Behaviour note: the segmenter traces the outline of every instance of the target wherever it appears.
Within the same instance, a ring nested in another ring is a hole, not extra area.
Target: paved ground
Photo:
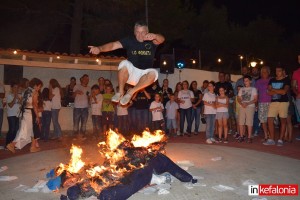
[[[251,180],[260,183],[300,183],[300,178],[298,175],[300,172],[300,160],[253,150],[234,148],[221,145],[191,144],[181,143],[167,143],[167,155],[174,161],[188,160],[194,163],[194,167],[189,167],[188,172],[195,176],[202,177],[199,181],[201,185],[188,190],[183,184],[178,181],[174,181],[171,185],[170,193],[165,195],[159,195],[155,193],[147,195],[141,193],[137,193],[130,198],[130,200],[138,200],[142,199],[157,200],[220,200],[220,199],[229,200],[254,199],[247,195],[247,186],[243,185],[244,181]],[[69,159],[69,148],[59,148],[57,149],[44,151],[32,154],[27,154],[6,159],[1,160],[1,166],[6,165],[8,169],[0,173],[1,176],[7,175],[19,177],[18,179],[10,182],[0,182],[0,199],[31,200],[46,200],[59,199],[60,194],[67,192],[63,189],[58,193],[45,194],[40,192],[36,193],[27,193],[13,189],[22,184],[32,187],[38,180],[45,180],[45,174],[51,169],[56,166],[61,162],[66,163]],[[84,150],[83,159],[88,162],[96,162],[100,161],[96,148],[90,143],[88,144],[80,143]],[[212,188],[221,185],[231,187],[233,190],[221,192]],[[299,199],[299,196],[290,198],[267,197],[268,200],[273,199]],[[221,157],[221,160],[215,161],[211,160],[217,157]]]
[[[229,137],[229,144],[217,144],[223,146],[233,147],[245,149],[249,149],[264,152],[285,156],[293,158],[300,160],[300,141],[295,140],[295,138],[292,143],[285,143],[283,147],[273,146],[267,146],[263,145],[261,141],[263,138],[263,136],[254,137],[252,144],[244,143],[240,143],[236,142],[232,136]],[[40,145],[42,150],[48,150],[60,148],[69,148],[73,142],[76,144],[81,142],[72,139],[72,137],[68,137],[71,132],[66,130],[63,134],[64,136],[62,141],[52,140],[46,142],[40,141]],[[186,143],[201,144],[205,144],[205,133],[201,131],[200,135],[189,137],[184,136],[184,137],[169,138],[169,143]],[[29,153],[30,145],[26,145],[22,150],[17,150],[15,154],[12,154],[10,151],[0,150],[0,160],[3,159],[21,155]],[[88,137],[88,139],[82,143],[84,144],[88,144],[92,142],[97,139],[92,137]],[[300,129],[296,128],[294,130],[294,138],[297,136],[300,136]],[[5,140],[2,138],[0,138],[0,146],[5,144]]]

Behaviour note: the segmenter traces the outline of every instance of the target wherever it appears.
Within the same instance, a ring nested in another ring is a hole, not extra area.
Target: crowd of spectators
[[[170,88],[168,79],[164,79],[161,87],[158,81],[134,94],[130,103],[124,106],[111,101],[112,96],[119,90],[118,86],[114,87],[110,80],[100,77],[97,83],[90,86],[88,74],[83,74],[78,83],[75,77],[70,77],[70,82],[66,87],[62,88],[56,79],[50,79],[48,86],[38,90],[39,95],[37,106],[39,119],[38,124],[40,135],[38,139],[46,141],[50,139],[61,140],[62,132],[59,121],[59,112],[62,106],[68,106],[73,108],[73,125],[72,129],[74,138],[86,139],[88,118],[91,113],[93,128],[93,136],[97,138],[103,137],[104,132],[110,129],[114,129],[126,136],[139,133],[148,128],[152,131],[159,129],[163,130],[171,137],[195,136],[200,134],[200,125],[205,123],[206,140],[208,144],[224,142],[228,144],[228,138],[231,133],[237,141],[252,143],[252,139],[262,133],[264,145],[276,145],[281,146],[286,142],[292,142],[293,136],[293,126],[299,122],[300,80],[300,68],[293,73],[292,80],[283,66],[276,66],[273,78],[269,66],[265,66],[260,69],[256,67],[252,68],[242,67],[242,77],[235,82],[231,80],[230,73],[219,72],[218,81],[203,81],[201,87],[195,79],[189,84],[188,80],[177,83],[174,89]],[[3,119],[3,109],[6,105],[9,129],[6,138],[6,145],[12,143],[17,136],[19,130],[20,110],[24,102],[22,99],[30,81],[24,78],[19,83],[12,81],[11,90],[6,97],[3,85],[0,86],[0,114]],[[36,140],[33,152],[39,151],[39,145]],[[279,127],[279,136],[275,135],[275,127]],[[54,130],[50,134],[50,126],[52,120]],[[127,84],[124,90],[129,90],[132,86]],[[3,125],[0,119],[0,127]]]

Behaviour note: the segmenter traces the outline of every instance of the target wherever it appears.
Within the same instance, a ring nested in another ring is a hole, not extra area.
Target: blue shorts
[[[168,130],[172,129],[176,129],[177,127],[176,119],[167,119],[167,129],[170,129]]]

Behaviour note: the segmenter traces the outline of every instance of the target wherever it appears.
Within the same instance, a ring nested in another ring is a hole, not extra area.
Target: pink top
[[[292,80],[296,80],[297,82],[298,93],[300,93],[300,68],[299,68],[293,72]]]

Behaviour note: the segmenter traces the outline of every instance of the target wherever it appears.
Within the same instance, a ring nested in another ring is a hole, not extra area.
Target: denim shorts
[[[229,117],[229,113],[227,112],[218,112],[216,113],[216,117],[217,121],[219,119],[228,119]]]

